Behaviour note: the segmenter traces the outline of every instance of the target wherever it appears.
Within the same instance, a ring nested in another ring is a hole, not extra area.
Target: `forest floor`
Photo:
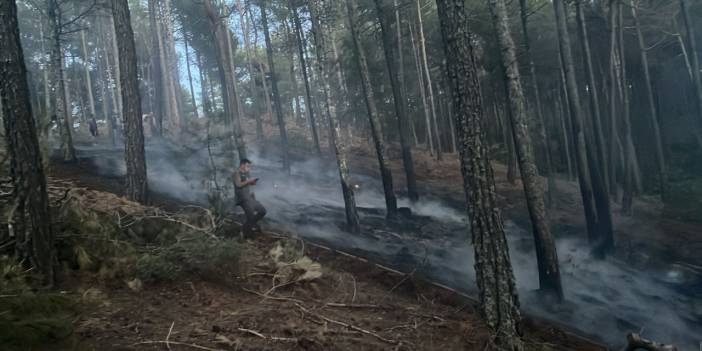
[[[121,283],[109,286],[88,280],[77,282],[71,289],[86,289],[92,284],[101,291],[103,302],[78,320],[78,335],[91,350],[361,350],[396,349],[419,350],[484,350],[489,341],[486,326],[481,322],[473,301],[461,294],[423,283],[418,279],[393,273],[367,262],[309,246],[304,251],[313,261],[322,264],[322,277],[274,288],[277,268],[269,253],[281,239],[271,227],[271,231],[248,241],[241,272],[225,279],[228,283],[194,276],[182,281],[145,286],[136,291]],[[698,254],[702,249],[701,226],[663,217],[657,201],[636,199],[634,217],[625,217],[614,211],[618,257],[642,265],[677,262],[701,265],[702,259]],[[462,182],[455,154],[446,154],[443,161],[437,161],[425,151],[415,149],[414,156],[420,192],[459,208],[464,206]],[[556,195],[549,214],[557,235],[580,235],[586,231],[576,182],[558,178]],[[564,331],[557,326],[525,318],[525,335],[530,349],[583,350],[603,350],[601,346]],[[521,184],[506,182],[506,167],[495,162],[498,200],[507,217],[524,226],[529,225]],[[122,180],[97,176],[89,164],[69,165],[58,163],[53,168],[53,177],[71,180],[85,188],[121,194]],[[352,149],[351,167],[354,172],[377,177],[377,162],[368,147],[357,141]],[[390,162],[395,178],[396,191],[401,194],[406,190],[401,162]],[[165,208],[183,205],[160,194],[154,194],[154,204]],[[290,147],[293,158],[304,159],[310,152],[308,147]],[[389,160],[400,160],[398,147],[391,144]],[[330,154],[323,159],[334,162]],[[276,149],[273,141],[266,147]],[[275,140],[274,135],[268,135],[268,140]]]
[[[85,349],[92,350],[421,350],[486,350],[490,341],[486,327],[480,318],[473,300],[453,291],[428,284],[413,276],[405,276],[358,258],[344,255],[320,247],[291,244],[288,238],[264,227],[265,233],[246,241],[238,272],[225,277],[191,276],[184,280],[134,287],[119,281],[102,282],[88,276],[69,280],[63,288],[97,296],[90,311],[84,312],[77,322],[77,335]],[[603,350],[602,347],[546,323],[527,318],[523,323],[528,350]],[[120,179],[102,177],[92,174],[88,162],[71,165],[56,163],[52,169],[53,179],[69,180],[77,187],[120,194],[122,190]],[[305,273],[312,273],[312,278],[280,284],[281,267],[274,258],[281,247],[299,250],[313,261]],[[153,194],[154,202],[165,208],[174,209],[181,205],[177,202],[160,194]]]

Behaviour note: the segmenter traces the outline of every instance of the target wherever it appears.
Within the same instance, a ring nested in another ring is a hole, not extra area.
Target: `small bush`
[[[219,279],[237,269],[242,251],[241,245],[234,240],[216,240],[209,238],[198,237],[196,238],[184,238],[171,245],[165,246],[144,254],[139,258],[136,264],[137,277],[145,282],[172,281],[182,278],[184,274],[195,274],[208,279]]]
[[[52,345],[53,349],[74,344],[72,323],[78,313],[77,300],[74,296],[51,292],[33,291],[30,284],[37,283],[38,279],[29,273],[16,261],[7,257],[0,257],[0,344],[3,350],[31,350],[43,346]]]

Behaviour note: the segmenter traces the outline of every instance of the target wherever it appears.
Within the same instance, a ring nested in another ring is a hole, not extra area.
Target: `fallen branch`
[[[324,305],[328,307],[349,308],[360,308],[381,309],[387,309],[387,307],[383,307],[378,305],[368,304],[353,304],[333,303],[327,303]]]
[[[241,289],[246,292],[248,292],[254,294],[263,298],[264,299],[269,299],[281,301],[292,302],[297,304],[301,304],[304,302],[298,299],[290,298],[273,296],[267,295],[248,289],[242,287]]]
[[[673,345],[660,344],[656,342],[649,340],[645,339],[636,333],[628,333],[627,338],[628,345],[622,351],[633,351],[639,349],[650,351],[678,351],[677,347]]]
[[[301,305],[300,304],[296,304],[299,309],[303,312],[316,317],[330,323],[334,324],[368,335],[372,336],[382,341],[390,344],[397,345],[401,344],[401,342],[385,338],[378,334],[359,327],[354,325],[332,319],[319,314],[314,313],[310,311]]]
[[[276,336],[267,337],[261,333],[254,330],[243,328],[237,328],[237,330],[251,334],[263,339],[267,340],[280,341],[297,342],[298,340],[297,338],[275,337]]]
[[[168,341],[162,340],[164,341],[145,341],[133,344],[131,346],[141,345],[148,344],[167,344],[184,346],[202,350],[211,351],[227,351],[227,350],[211,348],[199,345],[173,341]]]

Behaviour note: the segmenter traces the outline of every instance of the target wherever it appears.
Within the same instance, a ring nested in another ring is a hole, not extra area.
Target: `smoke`
[[[335,162],[310,159],[293,163],[290,176],[282,171],[281,162],[276,154],[263,154],[254,148],[248,157],[254,161],[253,175],[261,178],[254,192],[268,210],[266,221],[276,227],[294,232],[308,239],[359,254],[406,271],[414,269],[435,280],[471,294],[476,294],[471,241],[464,209],[447,206],[438,199],[427,199],[415,204],[401,197],[399,203],[412,209],[415,218],[388,226],[384,220],[384,197],[379,180],[352,173],[352,182],[358,185],[356,196],[364,229],[361,235],[352,235],[341,230],[345,217]],[[627,263],[614,259],[592,260],[582,232],[578,238],[556,234],[561,271],[567,303],[556,305],[541,300],[538,293],[538,276],[531,233],[507,218],[505,225],[523,310],[528,314],[554,321],[612,345],[621,345],[627,332],[643,332],[644,336],[664,342],[677,344],[681,349],[694,349],[702,339],[702,294],[684,282],[664,267],[656,271],[646,271],[632,268]],[[147,144],[149,184],[152,189],[182,200],[205,204],[210,166],[206,147],[186,153],[172,144]],[[121,153],[106,149],[80,148],[79,157],[90,157],[103,175],[124,175],[124,164]],[[228,184],[231,169],[218,169],[219,184]],[[216,164],[222,164],[228,153],[220,151]]]

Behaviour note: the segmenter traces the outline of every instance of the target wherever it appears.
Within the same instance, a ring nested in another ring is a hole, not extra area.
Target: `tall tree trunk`
[[[376,105],[366,57],[358,36],[359,27],[355,15],[357,11],[355,0],[346,0],[347,12],[350,30],[355,54],[359,71],[361,75],[362,89],[370,123],[371,130],[378,160],[384,190],[387,213],[389,219],[395,218],[397,214],[397,202],[393,188],[392,173],[386,162],[386,152],[383,140],[382,124],[379,117]]]
[[[627,79],[624,35],[623,8],[623,0],[619,0],[618,5],[619,24],[618,29],[619,51],[619,60],[621,87],[623,102],[623,132],[626,138],[625,167],[623,187],[624,191],[622,202],[622,212],[625,214],[631,214],[635,189],[635,180],[637,171],[636,168],[636,150],[634,146],[631,130],[629,88]]]
[[[30,264],[43,275],[44,281],[47,285],[54,285],[54,266],[56,259],[46,181],[36,127],[31,108],[29,86],[27,80],[27,72],[20,40],[16,3],[12,0],[0,0],[0,37],[4,46],[0,53],[0,109],[5,131],[5,144],[10,160],[10,173],[13,184],[14,210],[10,214],[10,236],[15,235],[16,251],[21,259],[28,259]]]
[[[310,80],[308,76],[307,61],[304,52],[306,45],[300,19],[295,5],[294,0],[289,0],[289,7],[291,8],[295,29],[295,34],[297,38],[298,54],[304,81],[306,94],[305,103],[305,109],[308,114],[310,127],[315,150],[318,155],[321,155],[321,151],[315,118],[314,110],[313,106],[314,106],[310,85]]]
[[[655,103],[654,98],[648,62],[647,50],[641,29],[637,12],[640,2],[637,0],[631,0],[631,9],[638,40],[642,67],[644,74],[645,83],[648,103],[650,111],[651,124],[654,135],[654,140],[656,152],[656,159],[658,168],[661,193],[661,197],[665,200],[666,190],[666,173],[666,169],[661,132],[658,120],[658,115]]]
[[[412,157],[410,136],[409,129],[409,120],[406,111],[406,100],[402,95],[402,90],[399,84],[397,72],[395,70],[395,48],[392,42],[392,35],[390,27],[387,22],[386,10],[382,0],[374,0],[378,18],[381,28],[385,61],[389,75],[392,90],[396,116],[398,121],[400,140],[407,183],[408,196],[411,201],[417,201],[419,197],[417,189],[416,178]]]
[[[577,0],[576,5],[576,16],[580,37],[580,41],[585,61],[585,68],[588,81],[590,103],[591,107],[593,131],[595,142],[595,147],[592,151],[592,144],[586,136],[587,159],[593,190],[593,197],[597,213],[599,239],[597,240],[594,253],[601,256],[614,249],[613,230],[609,198],[608,179],[608,173],[606,169],[606,162],[604,138],[601,126],[601,115],[597,83],[595,79],[586,24],[581,0]]]
[[[431,125],[431,114],[426,96],[424,78],[419,51],[419,48],[417,47],[413,28],[411,21],[409,21],[409,27],[415,60],[415,64],[417,72],[417,77],[420,94],[424,111],[426,128],[426,135],[425,140],[431,155],[434,155],[434,148],[433,135]]]
[[[555,11],[556,25],[558,37],[560,54],[566,81],[567,98],[569,103],[570,115],[572,121],[571,130],[575,147],[576,168],[578,173],[578,181],[585,214],[589,241],[594,244],[599,241],[599,237],[597,219],[593,198],[592,184],[587,159],[587,149],[583,126],[583,112],[581,108],[578,87],[572,54],[570,40],[567,28],[567,18],[565,9],[564,0],[554,0],[553,3]]]
[[[299,100],[300,96],[298,85],[297,77],[295,67],[295,49],[292,45],[288,44],[288,52],[290,59],[289,72],[292,89],[292,93],[294,106],[295,112],[294,110],[295,121],[296,125],[300,125],[300,121],[302,120],[301,109],[301,104]],[[289,23],[286,18],[284,21],[285,34],[286,40],[290,43],[294,43],[295,39],[293,36]]]
[[[494,173],[490,164],[484,129],[484,119],[480,96],[478,76],[469,29],[468,14],[464,0],[436,0],[451,88],[455,120],[458,132],[459,156],[464,184],[468,214],[471,224],[472,240],[475,252],[476,281],[479,290],[480,308],[488,326],[492,329],[498,349],[507,350],[523,350],[524,346],[519,336],[518,326],[521,319],[517,292],[506,240],[501,213],[497,206],[494,177]]]
[[[91,117],[92,118],[96,116],[95,104],[94,99],[92,87],[92,82],[90,73],[90,69],[88,65],[89,60],[85,36],[85,30],[81,30],[81,40],[83,55],[83,63],[85,74],[85,82],[87,93]]]
[[[702,75],[700,72],[700,68],[699,55],[697,49],[697,43],[694,30],[694,26],[692,22],[688,7],[688,0],[679,0],[688,43],[692,62],[693,84],[695,88],[698,113],[698,119],[697,121],[698,125],[697,140],[701,147],[702,145]]]
[[[359,218],[357,212],[354,192],[350,182],[346,146],[341,138],[340,126],[337,119],[335,101],[331,87],[332,65],[339,63],[329,60],[328,33],[332,28],[334,17],[332,12],[327,9],[332,6],[330,0],[315,0],[310,8],[310,13],[314,24],[313,29],[316,47],[318,76],[321,81],[323,100],[332,135],[332,142],[337,161],[345,207],[347,230],[353,233],[360,233],[360,227]]]
[[[426,91],[428,94],[431,111],[432,120],[434,127],[436,146],[436,155],[438,160],[442,160],[441,139],[437,121],[437,117],[432,84],[431,75],[426,52],[426,42],[424,34],[423,19],[420,0],[417,0],[416,4],[418,20],[419,42],[419,47],[421,51],[421,59],[424,70],[424,75],[426,83]]]
[[[539,126],[539,133],[540,141],[542,145],[545,158],[545,164],[542,170],[542,175],[548,178],[548,188],[547,195],[549,205],[553,204],[553,195],[556,190],[555,179],[552,173],[552,157],[545,124],[545,119],[542,105],[541,96],[536,73],[536,68],[531,51],[531,46],[528,27],[528,9],[527,0],[520,0],[520,15],[522,31],[526,56],[529,64],[530,78],[534,96],[537,117]]]
[[[120,63],[120,59],[118,51],[118,48],[114,23],[112,16],[108,16],[110,23],[108,28],[111,35],[111,40],[113,57],[115,87],[114,91],[116,95],[117,101],[116,107],[118,107],[117,112],[118,119],[124,123],[125,119],[123,113],[124,109],[122,103],[123,103],[121,82]]]
[[[608,181],[608,171],[606,161],[605,150],[606,150],[602,126],[602,122],[599,98],[599,89],[595,77],[592,61],[592,56],[590,48],[589,37],[584,13],[582,0],[578,0],[574,2],[576,6],[576,20],[578,29],[579,39],[583,55],[586,78],[587,78],[588,94],[591,112],[593,131],[595,142],[597,161],[598,167],[602,168],[597,172],[606,184]]]
[[[107,114],[108,133],[111,145],[116,147],[118,136],[118,132],[114,115],[121,115],[121,112],[116,110],[119,106],[117,102],[115,90],[117,89],[104,88],[109,91],[112,111]],[[101,45],[103,49],[103,53],[106,77],[106,82],[103,82],[103,85],[107,84],[111,85],[114,81],[116,88],[118,79],[113,76],[111,68],[112,68],[107,47],[107,34],[103,34],[102,37]],[[108,96],[104,95],[103,94],[103,105]],[[103,33],[107,33],[107,29],[102,26],[103,30]],[[108,94],[107,90],[104,94]]]
[[[255,102],[256,91],[257,93],[254,70],[252,62],[251,47],[249,36],[249,28],[250,22],[246,20],[245,13],[248,9],[248,7],[244,8],[241,3],[241,0],[236,1],[237,10],[239,14],[239,22],[243,35],[245,52],[247,61],[247,68],[249,75],[250,91],[251,97]],[[260,143],[263,139],[263,128],[260,114],[254,112],[254,116],[256,124],[256,140]]]
[[[269,68],[271,77],[271,85],[273,96],[276,116],[279,129],[283,167],[286,172],[290,173],[290,165],[287,134],[283,112],[283,108],[281,104],[281,99],[278,87],[278,78],[276,74],[274,63],[273,50],[268,25],[265,0],[261,0],[259,3],[261,14],[262,25],[263,29]]]
[[[197,104],[192,81],[191,65],[188,43],[185,33],[182,35],[184,36],[183,43],[184,41],[185,50],[186,64],[188,77],[189,87],[191,95],[192,106],[193,106],[195,118],[199,120],[199,116]]]
[[[179,72],[174,40],[171,21],[171,11],[170,0],[163,0],[161,10],[160,20],[164,44],[164,53],[163,57],[165,61],[164,73],[168,79],[167,92],[172,115],[169,116],[175,131],[179,131],[181,127],[183,117],[181,113],[182,109],[182,104],[180,98]]]
[[[273,118],[273,109],[268,88],[267,83],[266,75],[264,67],[262,63],[257,56],[254,56],[255,63],[260,71],[264,98],[267,115],[269,118]],[[249,11],[249,16],[250,20],[249,22],[253,24],[252,27],[254,31],[253,50],[254,53],[257,52],[258,40],[258,32],[256,28],[253,13],[252,11]],[[262,132],[262,137],[266,137],[263,134],[263,129]],[[262,123],[261,126],[262,129]]]
[[[509,28],[509,20],[504,0],[488,0],[497,34],[501,54],[502,64],[504,68],[508,85],[509,107],[512,111],[511,118],[513,136],[516,152],[532,226],[538,264],[540,288],[545,292],[552,294],[559,300],[563,300],[563,294],[555,242],[550,230],[545,207],[544,194],[538,176],[529,130],[526,107],[516,55],[516,49]]]
[[[123,91],[123,114],[125,118],[125,152],[127,189],[126,193],[129,199],[143,203],[148,203],[148,189],[142,120],[141,102],[137,72],[137,61],[136,52],[128,5],[128,0],[113,0],[112,5],[112,11],[114,20],[115,40],[118,46],[120,71],[120,80]]]
[[[163,137],[163,129],[164,115],[169,114],[168,109],[168,105],[165,99],[165,90],[164,85],[165,79],[163,76],[162,61],[162,46],[156,17],[157,13],[157,0],[148,0],[148,7],[151,41],[153,47],[151,51],[152,78],[153,84],[154,100],[153,111],[156,122],[157,129],[156,134]]]
[[[55,115],[60,124],[59,128],[61,132],[61,148],[64,161],[71,162],[76,160],[75,152],[72,139],[72,123],[68,109],[66,97],[66,89],[64,75],[63,54],[61,46],[61,40],[62,16],[61,11],[56,0],[47,0],[47,15],[49,19],[50,53],[49,53],[52,71],[51,88],[54,95],[54,106],[52,115]]]
[[[230,52],[228,49],[228,39],[229,31],[225,22],[221,21],[219,13],[213,6],[211,0],[204,0],[205,9],[215,40],[215,47],[217,54],[217,60],[220,76],[220,80],[222,88],[222,94],[226,121],[230,124],[231,132],[231,136],[236,145],[239,158],[242,159],[246,158],[247,152],[240,123],[239,109],[237,102],[234,82],[235,76],[232,70]]]
[[[202,62],[201,56],[196,52],[197,65],[200,78],[201,97],[202,101],[203,111],[204,115],[209,118],[213,114],[212,105],[207,88],[209,85],[207,78],[207,73]]]
[[[566,125],[566,119],[569,118],[569,113],[563,105],[560,92],[556,92],[555,95],[558,97],[553,101],[556,103],[555,110],[558,119],[560,123],[559,124],[562,137],[563,154],[565,155],[566,164],[567,168],[568,179],[573,179],[573,171],[571,158],[570,141],[568,137],[568,129]]]

